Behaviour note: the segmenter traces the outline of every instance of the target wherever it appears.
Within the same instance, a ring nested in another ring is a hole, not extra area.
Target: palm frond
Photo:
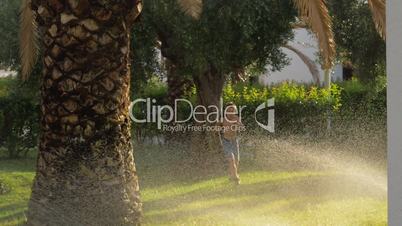
[[[372,16],[377,30],[381,37],[385,40],[386,38],[386,4],[385,0],[368,0],[368,3],[373,15]]]
[[[295,6],[299,10],[299,14],[300,19],[304,21],[315,34],[317,37],[321,54],[323,58],[323,68],[328,69],[332,67],[334,59],[336,53],[335,46],[334,35],[332,29],[332,25],[331,18],[329,14],[328,9],[325,3],[325,0],[294,0]]]
[[[20,57],[21,63],[22,79],[25,80],[28,78],[36,62],[38,54],[37,35],[37,26],[35,22],[35,15],[30,6],[31,2],[30,0],[23,0],[22,2],[20,18]]]
[[[202,4],[203,4],[202,0],[178,0],[178,3],[184,12],[192,17],[196,19],[198,19],[202,11]]]

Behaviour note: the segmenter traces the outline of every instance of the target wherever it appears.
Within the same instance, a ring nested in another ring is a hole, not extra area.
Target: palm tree
[[[323,58],[323,68],[328,69],[333,66],[333,59],[335,55],[335,47],[334,36],[331,28],[332,24],[328,10],[325,4],[325,0],[294,0],[295,5],[299,12],[299,16],[316,35],[318,39],[319,48]]]
[[[142,207],[139,197],[139,189],[131,142],[130,125],[128,113],[129,101],[130,67],[130,28],[142,9],[142,0],[101,1],[95,0],[71,0],[65,1],[23,0],[21,16],[20,52],[22,77],[27,78],[36,60],[38,49],[37,40],[38,32],[41,40],[43,67],[41,94],[42,101],[41,134],[37,164],[37,168],[27,215],[27,225],[139,225]],[[190,8],[186,0],[181,0],[180,4],[189,14],[194,16],[194,2]]]
[[[36,175],[34,182],[27,216],[29,225],[138,225],[141,214],[141,204],[139,198],[139,188],[130,139],[130,126],[128,114],[130,69],[129,60],[129,34],[132,23],[141,10],[141,1],[125,0],[118,1],[76,0],[63,1],[59,0],[24,0],[22,5],[21,62],[22,74],[24,78],[28,76],[37,56],[36,34],[40,33],[42,51],[43,69],[41,94],[42,100],[41,134]],[[325,68],[331,68],[335,51],[330,19],[323,0],[294,0],[296,5],[300,10],[301,17],[310,27],[317,34]],[[381,12],[384,0],[370,0],[375,19],[378,23],[377,28],[385,30],[385,13]],[[179,0],[180,5],[190,16],[199,17],[201,9],[201,0]],[[216,80],[211,78],[211,84]],[[203,83],[207,81],[197,81]]]
[[[330,87],[330,77],[329,70],[332,68],[334,60],[336,54],[335,49],[334,35],[331,28],[332,24],[329,13],[324,0],[294,0],[296,8],[299,10],[300,17],[302,21],[301,26],[296,25],[295,28],[302,27],[308,27],[316,34],[319,44],[320,53],[323,58],[323,62],[322,66],[325,71],[325,80],[324,82],[326,87]],[[386,24],[385,20],[386,16],[385,11],[385,0],[367,0],[373,15],[373,20],[379,33],[384,40],[386,36]],[[303,58],[300,51],[297,55]],[[311,66],[307,63],[310,70]]]
[[[377,30],[381,37],[385,40],[386,38],[386,1],[384,0],[368,0],[368,3],[373,15],[373,20],[377,29]]]
[[[325,71],[324,83],[326,88],[330,88],[330,70],[333,65],[334,59],[336,55],[334,36],[332,29],[332,21],[325,0],[293,0],[296,9],[298,9],[300,21],[310,29],[316,36],[318,40],[318,45],[322,59],[322,67]],[[199,103],[204,106],[213,105],[217,105],[222,89],[224,81],[220,77],[213,74],[213,67],[211,70],[199,79],[196,75],[193,79],[198,91]],[[373,11],[374,19],[377,25],[378,30],[384,33],[385,27],[385,0],[370,0],[369,3]],[[195,148],[202,147],[202,153],[206,153],[210,152],[209,149],[217,150],[216,140],[213,134],[208,134],[208,136],[198,137],[193,142]],[[316,82],[319,83],[318,70],[311,60],[299,51],[291,46],[285,46],[285,47],[296,53],[306,63]],[[198,15],[201,7],[190,7],[192,1],[199,5],[201,1],[187,0],[188,9],[195,9],[194,15]],[[207,140],[207,150],[204,149],[205,145],[199,145]],[[203,96],[199,94],[203,92]]]
[[[58,1],[24,0],[22,10],[22,31],[21,40],[22,72],[25,78],[35,61],[35,42],[33,21],[36,22],[41,38],[43,69],[41,93],[42,103],[41,134],[37,164],[37,168],[27,215],[27,225],[138,225],[141,214],[141,207],[138,182],[134,161],[130,136],[130,126],[128,113],[129,99],[130,63],[129,34],[132,23],[141,10],[141,1],[96,1],[80,0]]]

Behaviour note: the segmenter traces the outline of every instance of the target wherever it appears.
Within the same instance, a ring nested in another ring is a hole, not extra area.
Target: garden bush
[[[271,98],[275,98],[275,132],[274,136],[286,134],[306,134],[315,137],[327,131],[328,119],[331,119],[333,130],[344,129],[344,125],[353,126],[351,122],[372,123],[374,127],[380,123],[384,128],[386,120],[386,89],[384,79],[371,84],[367,84],[354,80],[332,85],[329,90],[311,85],[306,85],[287,82],[271,87],[252,85],[246,83],[232,84],[227,84],[224,88],[222,96],[224,103],[233,102],[237,105],[246,107],[242,112],[242,119],[247,128],[247,132],[251,135],[259,133],[271,135],[256,124],[254,112],[257,107]],[[11,91],[2,89],[2,95],[0,95],[0,144],[3,148],[2,154],[14,158],[26,154],[29,150],[37,145],[39,129],[39,108],[37,100],[32,94],[22,95],[22,91]],[[153,105],[167,105],[167,89],[165,84],[159,81],[149,82],[143,93],[134,96],[133,98],[149,98],[157,100]],[[158,129],[156,123],[133,123],[133,136],[139,140],[150,137],[168,134]],[[146,109],[139,105],[133,108],[133,114],[138,118],[144,118]],[[196,92],[194,87],[184,98],[196,105]],[[268,112],[263,110],[256,115],[259,122],[267,123]],[[178,114],[187,116],[190,111],[188,105],[179,105]],[[2,80],[8,84],[13,82]]]
[[[39,130],[39,108],[37,104],[33,103],[31,99],[16,97],[18,96],[9,96],[7,97],[0,97],[0,145],[7,147],[8,157],[13,158],[21,157],[21,155],[27,156],[26,155],[30,149],[36,147]]]
[[[328,114],[339,111],[341,104],[340,96],[341,92],[339,85],[333,84],[329,90],[314,86],[285,82],[279,85],[270,87],[251,86],[242,84],[234,85],[229,84],[225,87],[223,97],[225,102],[233,101],[238,105],[246,106],[243,116],[244,123],[250,127],[249,131],[260,130],[255,121],[254,111],[257,107],[271,98],[274,98],[275,104],[273,108],[275,111],[275,125],[276,133],[316,133],[321,131],[325,126]],[[267,121],[267,113],[265,110],[265,114],[259,114],[256,116],[259,122]]]
[[[258,133],[262,132],[268,133],[258,126],[255,120],[255,109],[260,105],[267,102],[268,99],[275,98],[275,126],[277,134],[290,133],[319,133],[326,128],[326,122],[328,114],[333,114],[339,111],[341,107],[341,93],[342,89],[334,83],[329,90],[309,85],[304,85],[286,82],[276,86],[270,87],[266,87],[242,83],[233,85],[229,83],[224,87],[223,94],[223,103],[233,102],[239,106],[246,106],[242,112],[242,119],[247,128],[248,133]],[[157,130],[157,123],[146,123],[142,124],[135,124],[136,132],[141,131],[143,134],[152,135],[160,134],[164,132]],[[156,90],[156,93],[149,92],[141,98],[149,98],[157,100],[153,105],[166,105],[167,101],[163,97],[167,94],[161,95],[161,88],[157,89],[151,88],[148,90]],[[263,110],[256,115],[259,122],[263,123],[267,123],[268,114],[267,110]],[[138,118],[145,118],[145,108],[138,106],[134,108],[134,115]],[[188,115],[191,110],[187,104],[178,107],[178,115]],[[195,87],[185,98],[190,101],[193,105],[196,105],[196,92]],[[168,118],[168,115],[163,116]]]
[[[36,97],[27,92],[19,86],[14,84],[15,80],[12,85],[8,86],[9,89],[2,89],[2,95],[0,95],[0,147],[5,147],[5,149],[0,149],[1,151],[0,156],[5,156],[11,158],[15,158],[27,155],[32,148],[36,147],[39,131],[39,106]],[[3,78],[0,81],[5,81]]]
[[[331,133],[335,135],[336,140],[352,139],[354,137],[358,137],[363,140],[365,139],[369,140],[371,139],[360,137],[364,134],[369,134],[369,136],[382,137],[385,139],[386,133],[387,110],[386,99],[386,81],[385,77],[377,77],[376,82],[367,83],[363,83],[355,79],[343,82],[339,84],[342,89],[341,96],[342,105],[338,113],[333,116]]]
[[[341,113],[346,114],[359,114],[371,118],[385,119],[386,109],[386,77],[378,77],[374,82],[365,84],[358,80],[354,79],[340,83],[340,86],[343,90],[341,94],[342,103]]]

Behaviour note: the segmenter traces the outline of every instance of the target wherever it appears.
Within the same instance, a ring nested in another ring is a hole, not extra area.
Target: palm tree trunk
[[[324,72],[324,88],[329,89],[331,86],[331,73],[329,69],[325,69]]]
[[[38,25],[43,38],[43,60],[44,66],[41,91],[42,102],[41,135],[36,173],[27,215],[27,225],[138,225],[141,214],[141,204],[139,198],[139,188],[132,150],[129,118],[128,114],[130,69],[129,62],[129,39],[130,26],[135,18],[139,14],[138,1],[125,1],[71,0],[67,1],[55,0],[32,0],[32,8],[37,15]]]

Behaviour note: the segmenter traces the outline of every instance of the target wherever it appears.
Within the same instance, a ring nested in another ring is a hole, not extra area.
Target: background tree
[[[287,60],[280,47],[292,38],[291,24],[295,19],[296,12],[291,1],[279,1],[275,0],[265,1],[204,1],[201,15],[197,21],[183,15],[178,6],[173,0],[157,0],[148,2],[142,16],[142,22],[154,27],[160,41],[162,55],[169,60],[170,67],[175,70],[169,72],[183,78],[191,78],[196,87],[198,104],[205,106],[220,106],[220,99],[224,83],[232,73],[241,70],[252,64],[263,71],[268,64],[271,70],[278,70],[286,64]],[[194,142],[201,153],[219,152],[217,136],[212,134],[213,139],[208,139],[208,136],[197,136],[202,139]],[[206,119],[199,116],[198,120]],[[180,79],[171,79],[176,82]],[[209,107],[209,111],[214,110]]]
[[[140,15],[132,29],[132,40],[131,45],[132,53],[131,61],[132,65],[131,70],[132,70],[131,83],[131,96],[134,98],[139,97],[143,97],[142,94],[144,93],[146,86],[151,78],[157,76],[161,77],[164,73],[163,65],[160,64],[160,59],[159,52],[157,48],[158,44],[158,39],[153,27],[147,24],[142,22],[142,15]],[[142,10],[146,12],[146,8]]]
[[[17,158],[25,156],[32,150],[37,147],[39,130],[39,83],[37,78],[31,78],[24,82],[19,79],[20,74],[16,74],[18,75],[13,77],[2,78],[0,82],[8,84],[0,95],[0,146],[4,145],[7,149],[9,159],[10,158]],[[38,75],[40,74],[40,68],[38,64],[34,69],[33,74]],[[4,64],[6,68],[13,67],[11,68],[18,67],[19,64],[12,65]]]
[[[356,69],[355,72],[358,77],[365,81],[373,80],[378,74],[385,74],[386,50],[384,41],[380,35],[385,28],[385,25],[382,26],[382,31],[378,34],[376,27],[376,23],[373,23],[373,11],[371,10],[367,1],[351,0],[353,1],[339,0],[330,0],[328,5],[330,9],[333,20],[333,28],[335,35],[335,40],[337,44],[338,57],[342,60],[350,60]],[[369,1],[373,3],[377,1]]]
[[[39,127],[39,109],[38,105],[39,99],[39,83],[37,78],[32,78],[23,82],[20,80],[21,74],[17,72],[17,76],[2,78],[1,83],[6,84],[0,95],[0,146],[6,147],[8,158],[16,158],[26,156],[30,150],[36,147]],[[0,68],[15,70],[20,69],[20,62],[18,53],[19,47],[18,39],[19,23],[19,17],[20,1],[5,0],[0,2],[0,34]],[[41,68],[37,64],[32,73],[36,75],[40,74]]]
[[[18,47],[19,47],[18,41],[19,19],[19,12],[20,2],[11,0],[5,0],[0,2],[0,30],[3,32],[0,32],[0,40],[2,40],[0,43],[0,66],[5,67],[15,67],[19,65]]]
[[[139,20],[133,31],[133,52],[134,58],[133,63],[134,67],[133,76],[133,90],[137,95],[143,93],[143,89],[152,77],[158,77],[162,79],[166,79],[168,87],[168,94],[166,98],[166,103],[173,104],[175,99],[182,97],[185,91],[190,87],[192,82],[184,76],[180,75],[178,70],[179,66],[178,53],[174,53],[171,48],[168,47],[168,40],[171,35],[165,20],[154,24],[151,18],[150,7],[145,7]],[[177,8],[177,15],[188,19],[181,8]],[[147,4],[152,6],[152,0]],[[137,82],[137,78],[141,81]],[[171,19],[174,20],[175,16]]]

